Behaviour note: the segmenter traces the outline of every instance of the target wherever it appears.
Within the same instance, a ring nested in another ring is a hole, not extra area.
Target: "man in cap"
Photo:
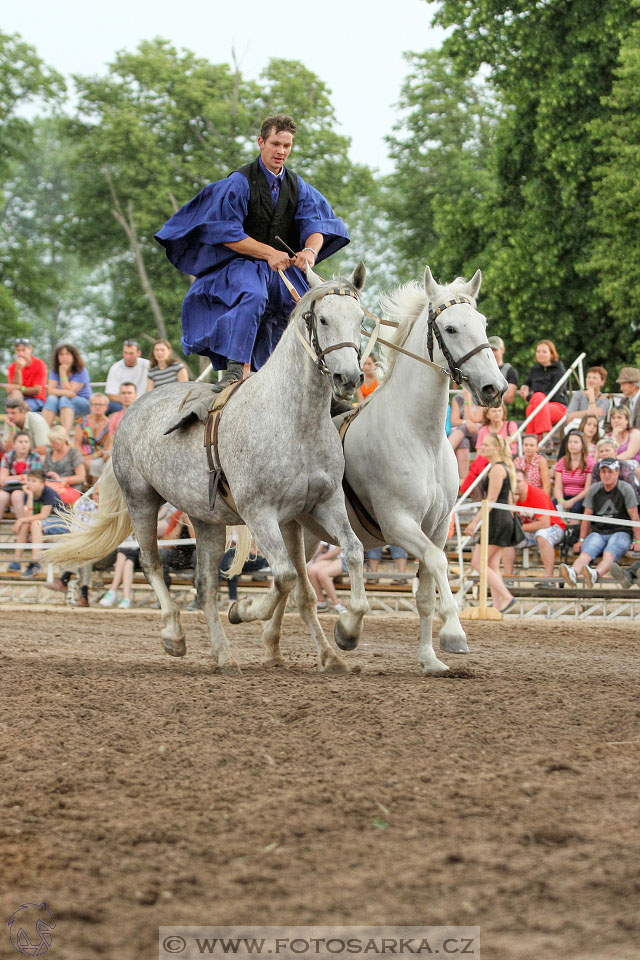
[[[640,370],[632,367],[623,367],[616,381],[620,384],[620,386],[623,397],[621,404],[629,409],[630,417],[630,427],[640,428],[640,403],[637,402],[640,395]]]
[[[577,586],[579,576],[583,573],[586,584],[591,588],[631,548],[632,538],[634,554],[640,552],[640,522],[634,490],[629,484],[619,480],[620,462],[612,457],[606,457],[600,463],[601,482],[592,484],[584,499],[584,519],[581,524],[580,537],[574,549],[579,555],[572,567],[562,563],[560,572],[569,585]],[[606,523],[590,524],[589,516],[608,518]],[[615,522],[620,520],[633,521],[633,529]],[[595,568],[589,566],[590,562],[602,554],[602,558]]]
[[[31,411],[38,411],[42,409],[46,398],[47,376],[47,367],[43,360],[33,356],[33,346],[29,338],[19,337],[14,341],[15,361],[10,364],[8,370],[8,382],[0,385],[7,393],[8,398],[22,398]]]
[[[503,402],[507,404],[512,402],[516,395],[518,384],[518,374],[516,369],[509,363],[504,361],[505,346],[503,340],[498,336],[493,336],[488,338],[488,342],[493,351],[494,355],[499,367],[500,371],[507,381],[509,385],[503,397]]]

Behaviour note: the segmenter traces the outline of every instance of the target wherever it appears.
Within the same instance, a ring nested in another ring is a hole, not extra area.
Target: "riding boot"
[[[212,392],[218,393],[233,383],[243,379],[244,371],[244,365],[242,362],[228,361],[227,367],[221,379],[217,382],[212,384]]]

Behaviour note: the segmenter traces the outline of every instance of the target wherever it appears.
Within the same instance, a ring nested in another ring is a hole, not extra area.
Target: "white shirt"
[[[123,358],[112,365],[109,369],[105,389],[105,394],[119,394],[122,383],[131,382],[136,386],[136,390],[138,397],[146,392],[149,364],[148,360],[139,357],[135,366],[127,366]]]

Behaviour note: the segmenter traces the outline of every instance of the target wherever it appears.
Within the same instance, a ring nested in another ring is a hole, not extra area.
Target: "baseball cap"
[[[618,460],[614,458],[610,457],[604,457],[600,462],[600,468],[607,467],[612,470],[620,470],[620,464]]]
[[[487,342],[492,349],[500,349],[504,348],[504,344],[502,340],[499,336],[490,336]]]
[[[623,367],[621,370],[616,382],[621,383],[625,382],[640,383],[640,370],[632,367]]]

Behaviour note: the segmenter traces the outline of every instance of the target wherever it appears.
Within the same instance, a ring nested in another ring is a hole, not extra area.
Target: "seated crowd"
[[[499,337],[490,337],[489,342],[508,386],[501,406],[491,411],[474,405],[472,397],[464,387],[451,398],[449,439],[458,463],[460,494],[532,508],[517,515],[497,510],[490,513],[488,580],[496,608],[505,611],[514,601],[503,580],[500,566],[511,577],[517,547],[537,547],[545,577],[553,577],[557,546],[564,545],[579,555],[573,567],[563,563],[559,571],[571,586],[583,580],[590,587],[608,572],[624,584],[636,583],[640,562],[628,574],[619,561],[626,552],[640,553],[640,526],[636,527],[640,492],[640,369],[623,366],[616,381],[618,387],[613,397],[604,394],[608,373],[603,366],[591,366],[585,374],[585,387],[567,395],[567,382],[559,385],[549,402],[543,402],[567,373],[551,340],[538,341],[534,362],[518,392],[518,371],[504,360],[505,346]],[[524,420],[517,424],[507,412],[518,394],[527,402]],[[475,535],[479,521],[475,518],[467,528],[468,535]],[[583,514],[583,521],[561,517],[562,513]],[[589,521],[591,516],[611,518],[611,524]],[[479,569],[479,548],[475,549],[471,565]],[[540,453],[542,439],[549,456]]]

